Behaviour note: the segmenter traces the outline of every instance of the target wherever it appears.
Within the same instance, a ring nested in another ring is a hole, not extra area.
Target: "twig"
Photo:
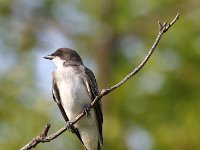
[[[157,46],[163,35],[166,32],[174,25],[179,18],[179,14],[178,13],[174,19],[173,19],[171,23],[168,24],[166,20],[163,24],[160,22],[158,22],[159,28],[159,32],[154,43],[144,59],[143,60],[139,65],[119,82],[113,86],[109,88],[105,89],[103,89],[97,97],[92,101],[91,106],[89,109],[89,110],[94,107],[94,106],[100,99],[114,90],[122,85],[127,81],[139,71],[140,71],[149,59]],[[47,135],[48,132],[50,127],[50,124],[47,124],[40,135],[35,137],[30,142],[20,149],[21,150],[27,150],[35,147],[37,144],[42,143],[49,142],[57,137],[67,130],[69,129],[68,125],[65,126],[56,132],[48,136]],[[70,124],[73,125],[85,115],[85,112],[82,112],[75,118],[69,121]]]

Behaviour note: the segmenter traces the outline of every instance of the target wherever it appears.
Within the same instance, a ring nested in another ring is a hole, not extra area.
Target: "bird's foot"
[[[67,125],[68,130],[72,132],[73,133],[75,133],[75,128],[73,124],[69,121],[68,120]]]
[[[87,105],[85,105],[83,109],[84,113],[86,114],[87,118],[91,118],[90,111],[90,109],[91,107]]]

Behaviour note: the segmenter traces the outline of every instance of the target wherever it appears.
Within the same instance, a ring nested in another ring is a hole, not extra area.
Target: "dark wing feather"
[[[98,86],[94,75],[92,71],[86,67],[84,67],[86,78],[84,81],[85,84],[87,88],[89,95],[91,98],[91,100],[94,100],[96,96],[98,96],[99,95]],[[99,130],[99,137],[100,135],[99,140],[100,144],[103,145],[102,127],[103,121],[103,116],[102,112],[101,103],[99,100],[94,107],[95,112],[97,117]]]
[[[66,114],[61,102],[59,90],[55,80],[55,75],[53,74],[55,74],[53,71],[52,76],[52,86],[53,84],[52,88],[52,92],[53,98],[56,103],[57,104],[62,115],[66,122],[69,121],[69,120]],[[83,143],[81,138],[80,135],[80,134],[77,128],[73,127],[72,132],[77,135],[81,142]]]

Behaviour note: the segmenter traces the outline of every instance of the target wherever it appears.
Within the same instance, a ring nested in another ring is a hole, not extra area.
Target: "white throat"
[[[64,60],[63,60],[59,57],[57,56],[53,59],[52,60],[55,64],[57,68],[63,68]]]

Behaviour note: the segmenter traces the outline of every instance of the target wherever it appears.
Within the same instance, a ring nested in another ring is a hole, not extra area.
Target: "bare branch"
[[[145,57],[139,65],[119,82],[113,86],[109,88],[105,89],[103,89],[100,93],[92,102],[90,106],[89,110],[94,107],[94,106],[100,99],[114,90],[122,85],[132,77],[143,68],[143,67],[149,59],[156,48],[164,33],[168,31],[176,22],[179,18],[179,14],[178,13],[174,19],[173,19],[171,23],[168,24],[166,20],[163,24],[160,22],[158,22],[159,28],[159,32],[151,48]],[[56,132],[48,136],[47,135],[50,128],[50,124],[47,124],[39,136],[37,136],[30,141],[30,142],[20,149],[21,150],[27,150],[35,147],[37,144],[42,143],[49,142],[57,137],[67,130],[69,129],[68,125],[65,126]],[[85,112],[82,112],[75,118],[67,122],[69,124],[73,125],[85,115]]]

